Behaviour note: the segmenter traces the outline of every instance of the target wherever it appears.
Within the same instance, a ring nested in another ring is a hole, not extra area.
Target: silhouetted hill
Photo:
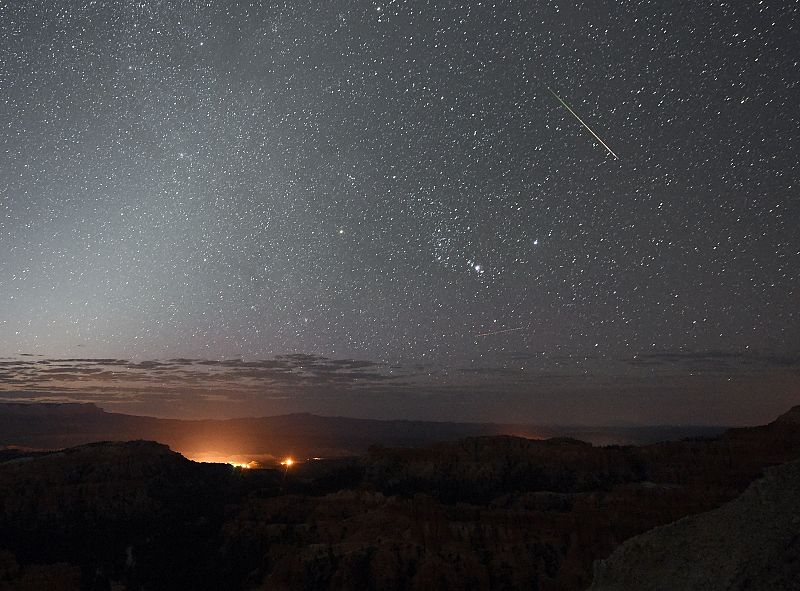
[[[570,436],[597,443],[641,443],[693,436],[718,434],[724,429],[699,427],[600,428],[545,427],[483,423],[454,423],[398,420],[388,421],[296,414],[270,417],[221,420],[196,420],[188,421],[137,416],[106,412],[91,404],[24,404],[0,403],[0,445],[13,445],[44,449],[58,449],[97,441],[142,439],[159,441],[190,457],[262,456],[333,457],[361,455],[372,445],[411,447],[475,436],[516,435],[532,438]]]

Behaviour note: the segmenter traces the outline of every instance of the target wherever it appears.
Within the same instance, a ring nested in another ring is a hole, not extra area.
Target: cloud
[[[144,389],[148,387],[157,392],[185,392],[189,390],[213,390],[213,396],[203,394],[206,399],[217,399],[221,396],[234,400],[236,393],[272,392],[288,390],[296,392],[304,388],[345,388],[401,381],[402,373],[391,369],[384,364],[364,360],[336,359],[307,355],[288,355],[266,360],[246,361],[237,359],[214,360],[175,359],[164,361],[149,360],[137,362],[115,359],[65,359],[31,360],[26,358],[0,360],[0,391],[22,390],[70,393],[79,391],[89,395],[96,393],[126,397],[130,399],[141,396]]]
[[[694,372],[710,374],[717,373],[737,375],[755,375],[766,372],[779,371],[787,371],[791,373],[800,374],[800,356],[794,355],[781,355],[757,352],[707,351],[659,351],[637,355],[626,362],[631,366],[641,368],[650,368],[667,372]]]
[[[430,364],[388,364],[374,361],[295,354],[260,360],[212,360],[184,358],[142,361],[118,359],[46,359],[29,356],[0,359],[0,401],[35,402],[89,402],[122,412],[186,418],[253,416],[301,412],[350,416],[437,418],[441,420],[518,420],[522,415],[535,422],[549,415],[560,421],[597,422],[603,416],[612,421],[624,416],[633,421],[648,408],[654,409],[647,422],[659,422],[660,415],[678,423],[684,419],[676,409],[686,408],[699,417],[703,408],[712,408],[721,418],[727,410],[765,404],[768,398],[777,414],[796,396],[800,364],[799,356],[719,351],[654,351],[630,357],[617,358],[562,354],[551,356],[513,352],[503,363],[452,368]]]

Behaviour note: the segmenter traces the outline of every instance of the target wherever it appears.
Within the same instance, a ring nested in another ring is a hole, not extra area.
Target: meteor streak
[[[525,329],[523,327],[519,327],[517,328],[513,328],[496,331],[480,333],[475,335],[477,337],[482,337],[500,334],[517,331]]]
[[[615,159],[619,160],[619,158],[601,138],[580,118],[566,102],[562,100],[560,96],[555,93],[551,88],[547,87],[547,89],[569,112],[590,132]]]

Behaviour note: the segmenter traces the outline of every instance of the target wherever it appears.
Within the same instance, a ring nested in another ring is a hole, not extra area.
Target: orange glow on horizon
[[[257,469],[262,467],[263,463],[259,460],[255,459],[251,459],[246,455],[242,454],[236,455],[228,455],[217,452],[201,452],[197,453],[189,453],[183,455],[188,459],[195,462],[210,463],[226,464],[232,467],[242,469]]]
[[[204,462],[226,464],[236,469],[247,470],[272,469],[276,469],[283,468],[285,472],[303,462],[291,456],[285,456],[281,459],[264,454],[254,457],[247,454],[227,454],[215,452],[200,452],[190,453],[185,456],[189,459],[196,462]]]
[[[256,467],[258,462],[252,461],[248,463],[226,462],[230,465],[236,468],[245,469],[251,469]]]

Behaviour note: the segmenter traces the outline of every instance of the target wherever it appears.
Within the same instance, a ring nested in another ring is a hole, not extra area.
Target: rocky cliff
[[[800,460],[767,469],[766,476],[752,484],[741,496],[719,508],[703,514],[684,518],[667,526],[657,528],[625,542],[607,559],[596,562],[594,581],[589,591],[795,591],[800,588]]]
[[[243,561],[240,569],[251,568],[248,583],[268,589],[321,588],[456,589],[460,588],[565,590],[584,589],[591,583],[591,562],[609,555],[623,540],[685,516],[708,511],[736,497],[766,467],[800,457],[800,428],[784,417],[767,426],[731,431],[716,439],[674,442],[641,447],[595,447],[578,441],[561,439],[538,441],[512,437],[478,437],[416,449],[373,448],[362,460],[363,477],[357,489],[316,497],[290,495],[246,501],[240,513],[226,524],[226,556]]]
[[[797,408],[768,426],[730,431],[719,437],[633,447],[597,447],[567,438],[542,441],[513,437],[474,437],[417,449],[376,447],[359,460],[311,462],[288,471],[234,470],[230,466],[194,463],[154,442],[100,443],[43,454],[11,449],[0,460],[0,588],[24,588],[25,581],[48,580],[87,589],[330,589],[530,589],[560,591],[584,589],[592,583],[592,563],[607,557],[622,543],[653,528],[717,508],[734,499],[770,467],[800,459],[800,425]],[[742,543],[721,552],[751,556],[760,580],[781,582],[794,571],[769,567],[776,554],[760,554],[752,545],[781,547],[782,542],[731,529]],[[758,498],[783,512],[785,499],[768,495]]]

